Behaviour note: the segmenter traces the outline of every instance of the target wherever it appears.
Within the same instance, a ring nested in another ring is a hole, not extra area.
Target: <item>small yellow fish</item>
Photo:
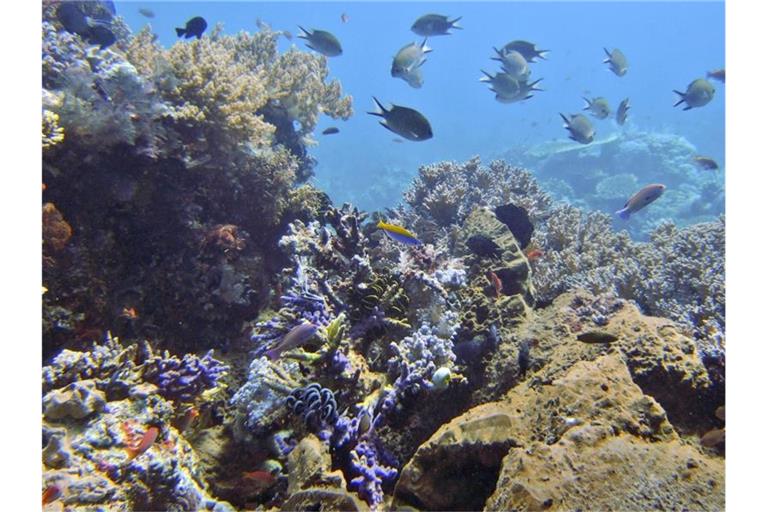
[[[382,229],[389,238],[396,241],[409,245],[421,245],[421,241],[417,239],[415,235],[403,227],[397,225],[385,223],[383,221],[379,221],[376,228]]]

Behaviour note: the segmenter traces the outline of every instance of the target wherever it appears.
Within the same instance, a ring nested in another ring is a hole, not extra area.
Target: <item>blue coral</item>
[[[398,469],[380,463],[381,455],[375,444],[368,440],[361,440],[349,453],[349,472],[357,475],[350,480],[349,487],[353,490],[375,510],[383,501],[383,486],[394,482],[398,474]]]
[[[175,356],[169,356],[167,350],[163,357],[155,356],[145,363],[144,379],[158,386],[160,396],[179,402],[191,402],[204,391],[216,387],[220,378],[224,375],[228,367],[212,357],[212,349],[201,358],[192,354],[185,354],[182,360]]]

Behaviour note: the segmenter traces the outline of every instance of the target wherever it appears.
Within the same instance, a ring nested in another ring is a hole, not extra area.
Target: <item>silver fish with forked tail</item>
[[[271,361],[277,360],[283,352],[299,347],[305,344],[313,338],[317,332],[318,326],[309,322],[302,322],[293,328],[286,334],[273,346],[265,352]]]

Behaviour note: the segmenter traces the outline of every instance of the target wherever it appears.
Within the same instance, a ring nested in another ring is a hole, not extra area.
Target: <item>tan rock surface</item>
[[[668,420],[663,408],[635,384],[620,349],[598,356],[592,361],[579,361],[548,384],[512,389],[502,400],[478,406],[441,427],[416,453],[403,470],[395,490],[396,502],[428,509],[453,510],[478,510],[484,507],[495,510],[560,508],[564,510],[583,509],[637,510],[672,504],[679,508],[704,509],[724,506],[724,460],[706,455],[696,447],[684,444]]]

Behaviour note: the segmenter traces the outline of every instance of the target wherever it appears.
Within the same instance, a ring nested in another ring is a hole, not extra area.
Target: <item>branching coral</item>
[[[549,196],[541,189],[531,173],[521,168],[514,167],[501,160],[492,161],[486,166],[481,165],[480,158],[477,156],[462,164],[446,161],[420,167],[418,176],[404,195],[404,200],[421,222],[430,221],[441,227],[447,227],[453,224],[461,224],[473,209],[479,206],[489,206],[493,207],[512,202],[526,209],[532,220],[536,223],[546,215],[551,202]]]
[[[167,351],[161,356],[155,355],[143,364],[143,379],[156,385],[161,395],[167,399],[182,403],[193,402],[195,398],[205,391],[215,388],[228,367],[212,357],[213,350],[209,350],[202,358],[192,354],[185,354],[181,360],[176,356],[171,356]]]
[[[59,124],[59,116],[50,110],[44,109],[42,115],[42,147],[44,151],[64,140],[64,129]]]
[[[301,123],[301,133],[308,133],[314,128],[320,113],[346,119],[352,114],[350,98],[342,98],[340,84],[335,81],[325,84],[328,72],[325,58],[294,50],[278,55],[276,43],[278,32],[264,31],[252,35],[244,32],[231,36],[218,35],[176,44],[166,51],[153,41],[151,33],[146,29],[135,36],[127,48],[128,59],[137,65],[143,75],[152,79],[165,99],[172,105],[172,116],[180,126],[199,127],[206,140],[207,151],[224,152],[247,142],[255,149],[273,145],[276,127],[258,113],[267,107],[281,106],[292,119]]]

